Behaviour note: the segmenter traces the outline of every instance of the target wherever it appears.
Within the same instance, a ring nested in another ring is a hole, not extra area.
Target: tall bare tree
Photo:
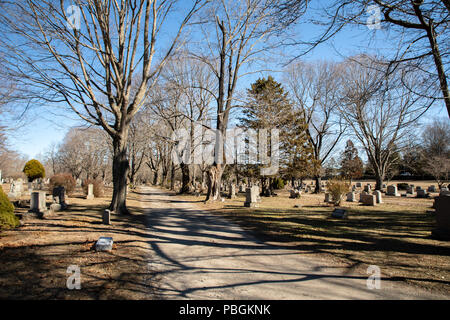
[[[190,1],[186,6],[181,16],[172,14],[176,3],[174,0],[142,0],[138,1],[128,0],[74,0],[72,7],[64,8],[64,1],[39,0],[23,0],[6,4],[0,15],[0,20],[2,31],[2,44],[4,59],[8,64],[10,74],[16,77],[21,84],[32,89],[29,98],[36,102],[65,104],[82,119],[91,124],[102,127],[112,138],[114,155],[113,169],[114,192],[110,208],[117,214],[126,214],[126,185],[129,166],[127,155],[127,144],[130,123],[142,105],[147,94],[152,88],[166,61],[176,50],[183,30],[190,19],[206,2],[201,0]],[[166,22],[170,23],[173,34],[166,33],[163,27]]]
[[[238,82],[243,76],[248,75],[249,71],[245,69],[246,65],[256,62],[269,46],[270,35],[279,27],[274,16],[275,9],[274,1],[258,0],[248,0],[237,3],[233,1],[223,0],[217,0],[206,15],[210,19],[203,28],[206,40],[200,50],[193,50],[192,55],[207,65],[216,78],[217,91],[212,93],[217,106],[214,115],[215,122],[213,127],[225,140],[231,110],[235,107],[236,89]],[[223,158],[225,149],[221,148],[215,156],[216,160],[210,167],[207,174],[208,184],[208,190],[206,200],[216,201],[220,198],[221,179],[225,166],[225,162]]]
[[[298,62],[294,63],[288,67],[286,83],[287,82],[294,102],[301,115],[305,120],[307,125],[306,133],[314,151],[314,158],[316,165],[313,173],[316,183],[315,192],[320,192],[321,181],[322,165],[332,153],[340,139],[343,135],[347,126],[338,108],[341,100],[341,85],[340,68],[338,64],[330,62],[321,61],[316,63],[310,63]]]
[[[420,77],[412,76],[402,65],[398,65],[392,70],[393,66],[373,57],[364,55],[352,58],[345,62],[345,68],[342,73],[344,83],[342,103],[339,109],[346,120],[353,130],[354,134],[365,149],[367,156],[376,178],[376,189],[380,190],[386,175],[390,167],[396,160],[393,156],[397,150],[401,150],[403,144],[411,131],[417,129],[413,126],[420,117],[433,103],[436,99],[426,98],[419,92],[428,89],[423,87]],[[403,85],[405,82],[419,94],[414,93]]]
[[[400,62],[408,63],[410,67],[412,62],[417,70],[428,72],[430,76],[427,80],[436,84],[440,90],[433,93],[435,98],[443,99],[450,118],[450,97],[448,83],[448,69],[450,61],[449,53],[450,35],[449,29],[450,9],[450,2],[446,0],[397,0],[393,1],[375,0],[358,0],[354,1],[330,1],[323,4],[317,1],[317,7],[311,3],[308,9],[319,9],[321,14],[312,16],[310,23],[314,23],[321,30],[315,37],[308,39],[296,39],[290,42],[304,46],[297,56],[300,56],[310,51],[320,44],[329,40],[339,32],[348,29],[345,27],[367,26],[366,30],[369,40],[375,35],[379,36],[378,29],[389,30],[383,33],[383,41],[392,44],[391,50],[384,53],[391,54],[387,59],[393,64]],[[305,0],[281,0],[278,5],[280,18],[288,24],[299,21],[297,7],[305,5]]]

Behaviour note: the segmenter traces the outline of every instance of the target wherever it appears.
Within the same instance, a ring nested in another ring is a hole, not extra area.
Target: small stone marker
[[[347,213],[346,210],[342,209],[335,209],[332,213],[332,215],[331,216],[335,218],[345,218],[347,217]]]
[[[375,189],[374,194],[376,198],[376,203],[380,204],[383,203],[382,200],[382,195],[381,191],[377,190],[376,191]]]
[[[30,212],[41,213],[42,213],[47,210],[46,205],[46,193],[42,191],[33,191],[31,194],[30,208]]]
[[[397,196],[395,197],[399,196],[397,189],[397,186],[393,185],[389,185],[387,188],[387,189],[386,195],[393,196]]]
[[[407,187],[407,189],[406,193],[409,194],[414,194],[414,187],[415,186],[411,185]]]
[[[246,200],[244,204],[245,207],[257,207],[258,205],[258,203],[259,187],[255,185],[250,188],[247,188],[246,191]]]
[[[325,197],[324,202],[328,203],[329,202],[331,201],[331,197],[330,193],[325,193]]]
[[[450,196],[440,196],[436,198],[435,197],[434,208],[435,206],[436,228],[432,231],[432,235],[436,238],[440,240],[446,240],[446,241],[450,240]]]
[[[362,186],[361,182],[357,182],[356,185],[357,188],[361,188]]]
[[[89,184],[88,187],[88,194],[86,199],[90,200],[94,199],[94,188],[93,184]]]
[[[98,241],[97,240],[96,245],[95,247],[96,251],[111,251],[113,246],[113,238],[111,237],[100,237]]]
[[[368,193],[371,191],[371,186],[372,185],[368,184],[364,187],[364,191]]]
[[[110,225],[111,223],[110,219],[111,215],[111,211],[107,209],[105,210],[104,211],[102,217],[102,223],[106,225]]]
[[[290,197],[288,198],[297,199],[295,198],[300,198],[300,191],[299,191],[295,189],[291,189],[290,192]]]
[[[428,196],[427,192],[423,189],[418,189],[417,192],[417,198],[427,198]]]
[[[364,205],[375,206],[377,202],[376,200],[376,196],[374,195],[365,194],[361,194],[361,201]]]
[[[356,196],[355,192],[349,192],[348,194],[347,192],[347,197],[346,201],[351,202],[355,202],[356,200]]]
[[[231,183],[229,190],[229,199],[233,199],[236,198],[236,185],[232,184]]]

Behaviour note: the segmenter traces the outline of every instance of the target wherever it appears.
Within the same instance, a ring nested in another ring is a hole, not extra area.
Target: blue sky
[[[31,158],[36,157],[39,153],[43,153],[52,143],[59,143],[63,139],[65,134],[70,127],[77,125],[81,123],[75,116],[70,114],[70,118],[63,115],[64,106],[60,106],[45,110],[36,110],[27,115],[27,125],[19,128],[12,133],[9,139],[12,146],[19,152]],[[343,55],[352,55],[361,52],[364,47],[367,52],[366,42],[367,30],[354,28],[339,33],[333,40],[326,44],[321,45],[308,55],[301,58],[307,60],[319,60],[323,59],[332,60],[341,60]],[[428,122],[431,118],[441,117],[448,118],[447,112],[442,102],[427,113],[421,121]],[[316,32],[317,27],[313,25],[301,25],[294,30],[297,37],[305,38]],[[376,48],[382,51],[390,49],[383,40],[385,37],[383,29],[376,31],[377,35],[372,48]],[[246,79],[240,83],[240,89],[248,87],[252,79],[257,78],[262,75],[254,75],[250,78]],[[272,74],[279,81],[281,81],[281,75]],[[297,48],[288,48],[287,52],[294,50],[293,54]]]

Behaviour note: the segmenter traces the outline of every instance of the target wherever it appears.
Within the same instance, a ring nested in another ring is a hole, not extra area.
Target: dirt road
[[[142,206],[149,208],[148,225],[150,233],[150,245],[154,252],[150,262],[150,268],[157,271],[159,280],[158,297],[162,299],[383,299],[448,299],[449,297],[434,294],[397,282],[380,279],[381,289],[368,289],[367,284],[368,275],[349,273],[347,269],[334,266],[329,263],[301,255],[297,250],[280,248],[262,243],[229,221],[202,210],[200,205],[185,202],[159,189],[148,187],[142,189]]]

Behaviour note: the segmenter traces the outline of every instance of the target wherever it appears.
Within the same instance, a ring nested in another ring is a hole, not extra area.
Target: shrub
[[[46,177],[45,176],[45,170],[42,164],[37,160],[34,159],[27,162],[23,170],[24,174],[28,177],[28,181],[31,182],[37,179]]]
[[[278,190],[283,189],[285,185],[285,183],[283,179],[279,177],[273,180],[273,185],[272,183],[273,189]]]
[[[1,187],[0,188],[0,229],[8,229],[18,227],[20,223],[19,224],[19,219],[15,216],[14,211],[14,207],[6,195]]]
[[[94,196],[98,198],[98,197],[102,197],[104,193],[103,182],[103,181],[95,179],[85,179],[82,184],[83,191],[86,196],[88,193],[88,186],[89,184],[93,184],[93,188]]]
[[[409,185],[408,183],[398,183],[397,186],[398,190],[407,190],[407,189]]]
[[[328,181],[328,189],[331,195],[332,200],[334,204],[338,206],[341,202],[344,196],[349,192],[351,184],[343,180],[331,179],[333,180]]]
[[[54,187],[63,186],[65,189],[67,194],[72,194],[75,189],[76,185],[76,181],[75,180],[72,176],[71,174],[54,174],[50,179],[49,184],[49,188],[50,192],[52,191]]]

